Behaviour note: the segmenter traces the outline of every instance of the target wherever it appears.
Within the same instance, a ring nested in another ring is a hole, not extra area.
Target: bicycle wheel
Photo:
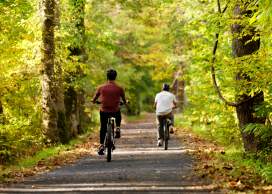
[[[164,125],[164,149],[167,150],[168,148],[169,133],[169,128],[167,124],[167,122],[165,119],[164,123],[163,127]]]
[[[112,126],[110,122],[107,126],[107,137],[106,135],[107,141],[106,139],[107,143],[107,162],[110,162],[111,160],[112,144]]]

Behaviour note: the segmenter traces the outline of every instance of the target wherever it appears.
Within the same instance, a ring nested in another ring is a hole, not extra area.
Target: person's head
[[[117,76],[117,74],[116,70],[112,69],[108,69],[110,70],[107,70],[107,79],[111,81],[115,80]]]
[[[164,83],[162,87],[162,90],[165,91],[169,91],[170,90],[170,86],[166,83]]]

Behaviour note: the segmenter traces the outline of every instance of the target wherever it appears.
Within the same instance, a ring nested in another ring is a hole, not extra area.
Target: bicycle
[[[110,162],[111,160],[112,151],[115,149],[115,144],[114,146],[115,140],[114,136],[115,128],[115,118],[113,117],[109,117],[111,118],[108,118],[107,128],[106,137],[104,141],[104,147],[107,148],[107,162]]]
[[[107,129],[104,142],[103,145],[106,150],[107,154],[107,162],[110,162],[112,158],[112,153],[115,148],[115,138],[114,136],[115,132],[115,128],[116,124],[115,117],[111,116],[108,119],[107,125]],[[102,103],[98,101],[94,102],[97,104],[101,104]],[[120,105],[122,106],[124,103],[121,102]]]
[[[171,118],[166,117],[168,116],[163,116],[162,118],[163,128],[164,134],[163,138],[164,144],[164,149],[167,150],[168,148],[168,141],[170,138],[169,127],[172,123],[170,119]]]

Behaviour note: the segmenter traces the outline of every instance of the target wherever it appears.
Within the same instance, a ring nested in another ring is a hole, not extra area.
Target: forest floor
[[[8,183],[2,184],[0,188],[0,193],[81,193],[85,192],[104,193],[240,193],[257,193],[259,192],[245,181],[250,175],[245,176],[240,179],[234,178],[228,173],[235,167],[229,163],[219,163],[212,157],[211,153],[214,152],[224,154],[223,148],[212,143],[203,140],[185,130],[177,129],[171,137],[169,144],[169,149],[165,150],[161,147],[157,147],[155,118],[153,114],[148,114],[143,119],[136,121],[131,121],[123,124],[122,129],[122,137],[116,141],[116,149],[113,153],[112,163],[106,162],[105,156],[98,156],[96,152],[97,150],[98,134],[93,135],[86,142],[49,159],[39,161],[34,168],[13,172],[9,175],[13,179]],[[260,193],[266,193],[263,189]]]

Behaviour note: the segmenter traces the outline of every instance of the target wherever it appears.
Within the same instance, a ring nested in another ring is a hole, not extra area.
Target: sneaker
[[[119,127],[117,127],[115,133],[115,138],[120,138],[121,136],[121,132]]]
[[[159,139],[157,145],[159,147],[163,146],[162,145],[162,139]]]
[[[104,145],[100,145],[98,152],[98,155],[104,155]]]
[[[171,124],[169,127],[169,131],[172,135],[174,132],[174,128]]]

